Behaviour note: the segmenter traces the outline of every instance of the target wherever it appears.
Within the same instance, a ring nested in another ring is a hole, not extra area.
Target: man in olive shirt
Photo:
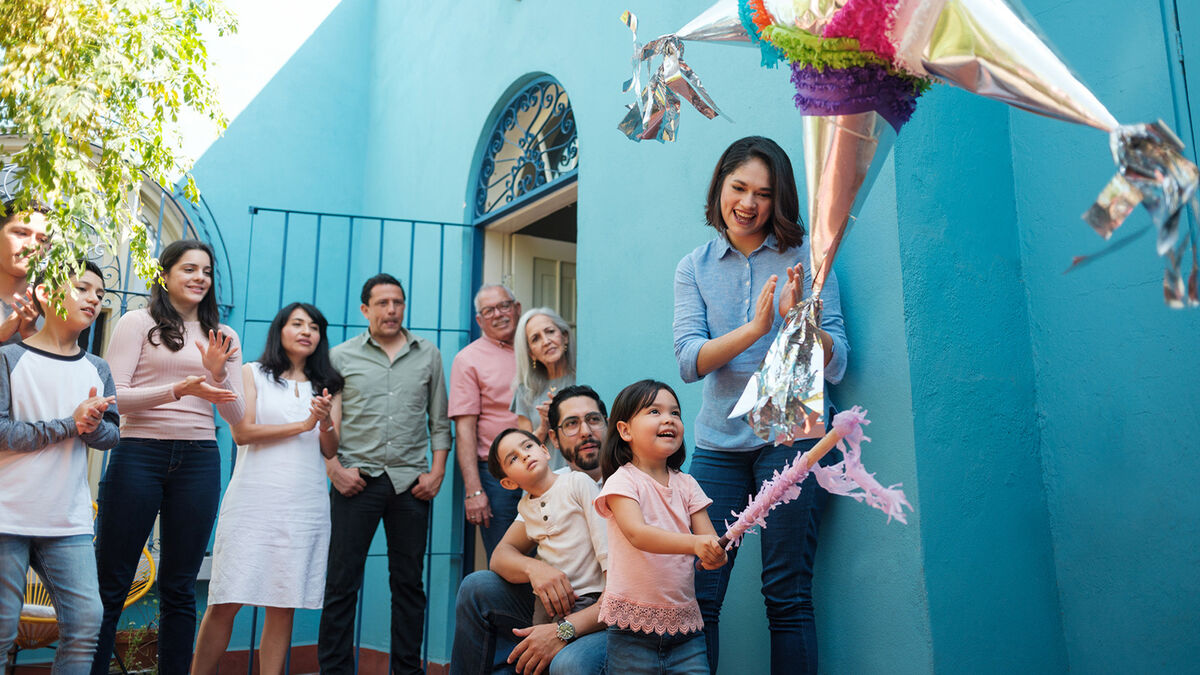
[[[420,655],[426,601],[421,583],[431,501],[440,488],[451,441],[446,389],[440,353],[433,344],[401,328],[406,300],[399,280],[382,273],[367,280],[363,286],[361,311],[369,323],[368,331],[332,349],[332,362],[345,379],[342,401],[343,412],[338,456],[327,461],[327,470],[333,485],[330,495],[331,532],[324,609],[320,620],[318,656],[322,673],[354,673],[354,636],[357,593],[362,586],[366,556],[381,518],[386,536],[391,595],[391,672],[397,675],[423,672]],[[432,468],[426,454],[432,441]]]

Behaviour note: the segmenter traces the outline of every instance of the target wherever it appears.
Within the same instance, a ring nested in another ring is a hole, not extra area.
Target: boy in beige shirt
[[[497,654],[506,654],[497,644],[510,645],[513,637],[521,641],[507,653],[506,661],[522,673],[599,673],[604,669],[606,641],[598,615],[598,599],[603,589],[607,564],[606,524],[591,505],[599,489],[587,474],[575,471],[556,475],[550,467],[548,450],[530,433],[510,428],[496,437],[489,452],[488,469],[506,489],[526,490],[519,504],[518,516],[492,555],[491,570],[469,574],[460,588],[456,611],[456,631],[451,661],[451,673],[491,673]],[[536,556],[528,556],[536,546]]]

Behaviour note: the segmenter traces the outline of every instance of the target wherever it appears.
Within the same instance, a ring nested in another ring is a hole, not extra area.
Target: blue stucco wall
[[[1198,639],[1197,497],[1187,489],[1200,475],[1194,451],[1200,431],[1195,349],[1200,313],[1167,310],[1158,299],[1161,267],[1148,238],[1088,267],[1063,276],[1071,257],[1103,245],[1078,217],[1113,172],[1105,138],[1097,131],[1054,122],[941,86],[926,96],[899,140],[837,262],[853,353],[845,381],[832,392],[839,404],[861,404],[872,412],[865,462],[885,483],[902,482],[916,510],[905,528],[848,499],[834,502],[824,525],[817,567],[816,600],[823,669],[829,672],[1094,671],[1187,668]],[[702,199],[715,158],[730,141],[748,134],[772,135],[799,161],[799,125],[784,72],[757,68],[756,52],[729,46],[688,45],[686,57],[732,120],[707,121],[686,109],[676,144],[630,143],[614,129],[624,111],[630,35],[617,19],[624,8],[638,11],[644,40],[684,24],[708,3],[557,3],[550,0],[425,4],[345,0],[197,166],[197,177],[229,243],[235,275],[246,274],[246,206],[257,205],[464,222],[478,147],[496,106],[515,83],[540,72],[555,76],[571,96],[579,132],[578,252],[580,377],[609,398],[635,378],[657,377],[677,385],[688,420],[699,405],[699,387],[680,384],[671,349],[671,281],[676,260],[712,235],[702,222]],[[1029,9],[1087,83],[1123,122],[1165,118],[1178,128],[1160,6],[1153,2],[1027,0]],[[757,544],[749,537],[723,614],[724,673],[764,672],[768,631],[757,586]],[[431,659],[447,658],[451,567],[439,562],[431,602]],[[364,643],[386,647],[386,601],[371,598]],[[449,480],[434,517],[448,523],[457,500]],[[435,528],[435,550],[451,546],[455,532]],[[297,625],[297,644],[316,639],[312,622]],[[1125,226],[1130,232],[1149,222],[1141,211]],[[416,281],[413,299],[429,292],[429,283]]]
[[[357,213],[361,203],[364,167],[361,158],[368,134],[363,104],[371,84],[364,78],[345,77],[345,72],[362,72],[370,61],[370,43],[357,38],[370,22],[372,4],[350,2],[339,5],[282,69],[228,128],[225,134],[198,161],[193,172],[222,231],[234,276],[235,310],[227,322],[240,331],[247,315],[270,318],[279,307],[281,240],[262,240],[263,235],[279,229],[261,221],[255,239],[255,260],[250,260],[250,205]],[[319,611],[300,610],[295,617],[295,644],[315,643]],[[244,649],[249,645],[250,610],[240,612],[229,648]],[[244,359],[256,359],[263,346],[261,327],[252,325],[243,337]],[[318,303],[336,322],[342,312],[325,297]],[[228,466],[233,447],[231,439],[220,439],[224,466]],[[206,606],[207,583],[197,584],[199,607]],[[295,225],[301,232],[316,225],[310,220],[298,219]],[[311,265],[311,257],[288,260],[294,266]],[[293,287],[285,290],[284,304],[295,299]],[[337,255],[336,240],[325,254]],[[223,471],[222,482],[228,482],[228,471]]]
[[[1200,497],[1190,488],[1200,476],[1200,398],[1192,385],[1200,374],[1195,348],[1200,330],[1200,312],[1167,310],[1159,301],[1163,265],[1154,254],[1152,233],[1109,258],[1064,275],[1071,256],[1100,249],[1100,241],[1075,219],[1109,177],[1107,152],[1097,133],[1015,113],[1011,119],[1016,202],[1028,299],[1031,349],[1037,380],[1038,430],[1053,537],[1064,638],[1072,668],[1080,672],[1182,671],[1194,668],[1200,601],[1200,519]],[[1082,77],[1119,120],[1128,124],[1162,118],[1187,137],[1188,120],[1175,117],[1169,78],[1171,72],[1157,3],[1137,2],[1137,11],[1119,11],[1117,3],[1103,3],[1111,12],[1080,11],[1089,3],[1045,3],[1036,16],[1047,33],[1056,36]],[[1200,23],[1182,23],[1195,96],[1200,54]],[[1126,236],[1151,222],[1140,208],[1115,236]],[[1178,2],[1180,6],[1196,16],[1194,3]]]

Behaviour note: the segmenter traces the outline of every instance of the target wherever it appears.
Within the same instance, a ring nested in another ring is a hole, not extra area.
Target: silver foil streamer
[[[788,445],[798,439],[818,437],[825,435],[824,350],[820,340],[820,300],[812,296],[799,303],[788,313],[783,327],[775,337],[757,372],[751,376],[741,397],[729,415],[730,419],[744,415],[756,435],[765,441]]]
[[[1139,203],[1145,206],[1157,231],[1156,251],[1167,260],[1164,278],[1164,300],[1171,307],[1200,304],[1197,289],[1197,230],[1200,225],[1200,201],[1197,196],[1200,170],[1182,155],[1183,144],[1161,120],[1155,123],[1119,126],[1110,133],[1110,147],[1119,170],[1082,218],[1107,240]],[[1185,284],[1183,267],[1191,257],[1191,271]],[[1189,221],[1184,215],[1190,204],[1192,217]]]
[[[683,59],[683,45],[679,37],[673,34],[663,36],[643,45],[637,44],[637,17],[628,11],[622,14],[622,20],[633,32],[634,52],[632,62],[633,76],[624,83],[623,92],[635,91],[635,102],[627,106],[629,111],[617,128],[633,141],[652,139],[662,142],[670,142],[675,140],[679,117],[681,96],[707,118],[712,119],[721,114],[715,103],[704,88],[695,74]],[[650,76],[645,87],[641,87],[641,71],[644,63]],[[662,61],[657,71],[652,71],[651,59],[661,55]]]

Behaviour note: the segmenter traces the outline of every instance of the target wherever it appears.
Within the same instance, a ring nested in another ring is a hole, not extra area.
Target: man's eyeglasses
[[[558,428],[566,436],[575,436],[581,431],[581,424],[585,422],[591,429],[600,429],[605,427],[606,423],[605,417],[599,413],[588,413],[582,420],[578,417],[570,417],[562,421]]]
[[[513,300],[507,300],[492,306],[484,307],[479,309],[478,314],[485,319],[490,319],[498,312],[507,312],[511,310],[515,304]]]

